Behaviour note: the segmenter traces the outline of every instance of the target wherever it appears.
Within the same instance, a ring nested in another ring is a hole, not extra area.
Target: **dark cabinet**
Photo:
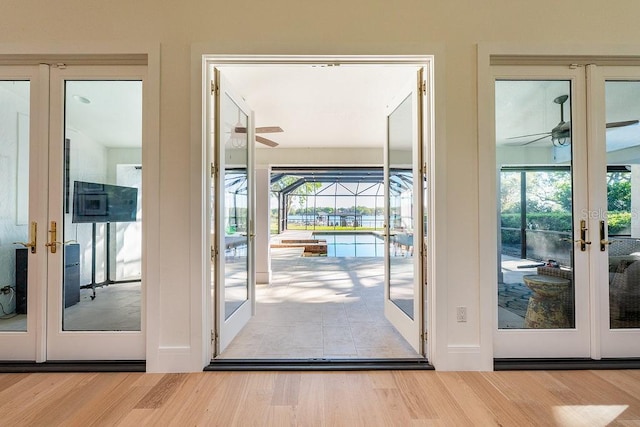
[[[16,293],[16,314],[27,314],[27,288],[28,266],[28,248],[16,248],[15,267]]]
[[[64,269],[64,307],[67,308],[79,302],[80,298],[80,271],[79,244],[66,244],[64,252],[64,260],[65,264]]]
[[[79,302],[80,298],[80,279],[79,244],[69,244],[64,246],[64,307],[67,308]],[[27,248],[16,249],[16,314],[27,314],[27,290],[28,268],[28,252]]]

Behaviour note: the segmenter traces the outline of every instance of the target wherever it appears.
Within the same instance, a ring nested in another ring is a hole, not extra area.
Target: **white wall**
[[[436,50],[436,125],[438,130],[435,164],[439,170],[436,199],[439,216],[446,218],[438,231],[437,266],[442,287],[436,294],[441,307],[434,318],[438,355],[434,360],[438,369],[491,369],[491,339],[485,335],[481,340],[480,310],[489,311],[494,307],[480,307],[479,253],[490,243],[480,242],[478,168],[477,44],[483,42],[523,43],[543,47],[636,44],[640,34],[636,19],[640,14],[640,3],[634,0],[621,0],[605,8],[602,2],[580,0],[520,2],[505,0],[474,2],[464,0],[375,2],[362,0],[304,3],[281,0],[248,3],[198,0],[159,6],[156,2],[117,0],[100,4],[78,0],[59,2],[21,2],[9,0],[0,19],[3,42],[47,46],[102,46],[115,43],[160,43],[161,51],[159,194],[159,264],[151,310],[155,313],[149,328],[154,331],[149,370],[198,370],[204,356],[201,339],[206,327],[190,315],[201,310],[191,261],[194,247],[189,238],[196,213],[188,212],[195,185],[199,185],[193,162],[201,155],[193,143],[192,128],[199,126],[190,113],[195,101],[191,93],[192,77],[190,50],[195,43],[207,43],[218,54],[429,54]],[[455,306],[468,306],[468,322],[456,323]],[[170,355],[158,358],[154,348]]]

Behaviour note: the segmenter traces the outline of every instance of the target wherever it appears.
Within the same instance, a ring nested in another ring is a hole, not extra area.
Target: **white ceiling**
[[[67,81],[66,86],[65,118],[67,130],[83,133],[107,147],[114,148],[122,148],[141,147],[142,137],[142,85],[140,81]]]
[[[256,126],[280,126],[285,132],[262,135],[279,143],[279,148],[340,147],[382,147],[386,136],[386,120],[387,106],[402,95],[406,95],[411,86],[416,84],[416,66],[351,65],[331,66],[302,66],[221,66],[221,72],[254,111]],[[263,144],[255,144],[259,148],[263,148]]]

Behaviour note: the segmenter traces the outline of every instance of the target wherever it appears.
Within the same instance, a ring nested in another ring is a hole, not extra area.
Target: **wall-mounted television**
[[[72,223],[97,223],[120,222],[136,222],[138,188],[79,181],[74,181]]]

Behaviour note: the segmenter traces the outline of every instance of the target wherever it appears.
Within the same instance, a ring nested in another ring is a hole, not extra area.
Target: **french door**
[[[640,313],[634,298],[640,279],[635,278],[638,233],[635,229],[634,209],[640,198],[635,195],[640,177],[634,180],[640,137],[640,106],[633,94],[639,95],[638,71],[621,67],[586,66],[565,67],[495,67],[495,129],[499,224],[498,241],[497,332],[495,336],[495,357],[587,357],[597,359],[605,357],[631,357],[640,355]]]
[[[4,129],[9,129],[0,143],[0,162],[3,199],[0,273],[7,289],[0,298],[4,312],[0,321],[1,359],[43,362],[55,360],[139,360],[145,358],[145,344],[142,320],[143,297],[142,274],[142,195],[143,85],[146,67],[58,66],[4,67],[0,70],[0,95],[3,99],[0,117]]]
[[[212,81],[215,86],[213,101],[215,106],[214,143],[213,175],[211,197],[213,225],[212,231],[212,245],[214,254],[212,269],[214,275],[215,339],[214,356],[221,354],[229,344],[255,313],[255,262],[254,251],[255,221],[254,168],[253,164],[255,133],[254,128],[253,113],[243,99],[237,95],[218,69],[213,69]]]
[[[426,83],[422,68],[417,73],[416,77],[389,107],[387,117],[387,140],[384,151],[385,203],[385,276],[384,311],[387,318],[418,353],[423,354],[422,338],[423,324],[423,275],[424,249],[423,196],[423,123],[422,119],[423,97],[423,89]]]
[[[596,358],[640,357],[640,261],[640,69],[636,67],[600,67],[589,65],[586,70],[592,96],[597,102],[589,113],[593,127],[591,131],[594,136],[588,149],[596,154],[589,157],[590,165],[589,185],[592,190],[593,198],[590,208],[591,247],[592,267],[591,278],[594,283],[595,314],[594,353]]]

